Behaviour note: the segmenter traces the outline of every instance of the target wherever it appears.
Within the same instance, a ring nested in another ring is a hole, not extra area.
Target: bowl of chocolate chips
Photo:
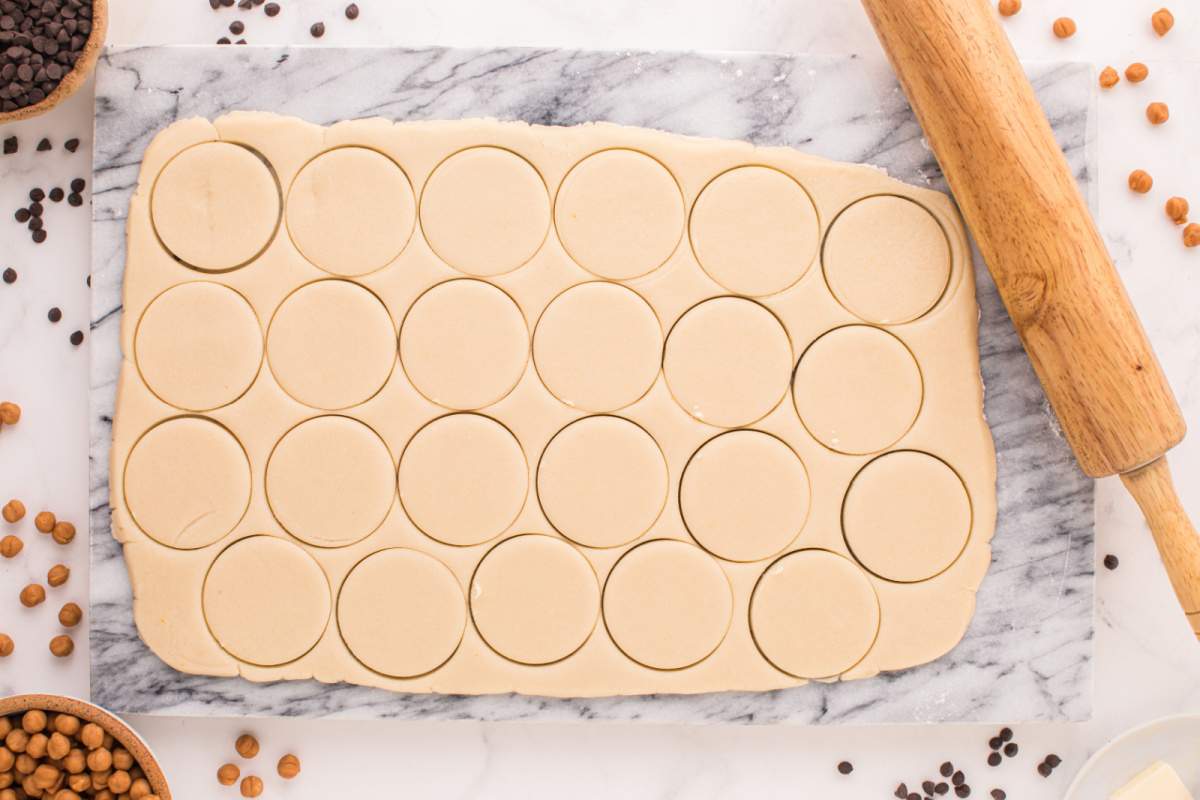
[[[95,67],[105,38],[108,0],[0,0],[0,125],[35,116],[49,110],[78,89]]]

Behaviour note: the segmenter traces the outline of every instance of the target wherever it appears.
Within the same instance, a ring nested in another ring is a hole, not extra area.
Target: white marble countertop
[[[1200,711],[1200,650],[1180,616],[1139,513],[1115,480],[1105,480],[1097,488],[1097,555],[1119,554],[1119,570],[1098,569],[1094,720],[1088,723],[1018,727],[1021,754],[993,771],[983,766],[992,730],[974,726],[835,728],[368,722],[133,718],[171,774],[177,797],[201,796],[240,731],[253,728],[264,744],[257,770],[267,778],[267,796],[337,796],[384,786],[383,796],[456,797],[798,797],[886,797],[902,778],[911,784],[948,758],[966,767],[977,797],[997,785],[1022,798],[1058,798],[1085,756],[1131,725],[1166,714]],[[1137,87],[1124,84],[1100,98],[1100,224],[1190,421],[1200,423],[1200,249],[1185,251],[1161,207],[1168,194],[1189,195],[1200,206],[1200,160],[1193,155],[1200,128],[1200,11],[1187,3],[1175,8],[1178,26],[1162,41],[1150,33],[1148,17],[1164,0],[1082,4],[1075,0],[1027,0],[1024,12],[1006,24],[1023,59],[1075,59],[1122,67],[1132,59],[1148,62],[1152,77]],[[323,18],[329,29],[321,44],[535,45],[592,48],[696,49],[859,54],[882,59],[871,29],[854,0],[658,0],[615,0],[599,5],[578,0],[427,0],[405,3],[359,0],[364,14],[353,24],[341,17],[342,0],[283,1],[284,12],[274,20],[229,8],[215,15],[202,0],[150,4],[116,0],[109,39],[115,45],[213,42],[235,17],[247,20],[246,38],[255,43],[309,43],[308,25]],[[88,318],[88,214],[54,206],[48,213],[50,239],[38,247],[11,220],[0,227],[0,269],[10,265],[21,274],[16,285],[0,284],[0,398],[18,401],[26,411],[20,426],[0,432],[0,496],[19,496],[32,509],[49,507],[82,525],[87,516],[87,346],[71,348],[66,336]],[[64,551],[42,537],[27,536],[24,557],[0,565],[0,593],[13,599],[0,624],[18,643],[18,652],[0,664],[0,694],[27,691],[88,693],[86,637],[81,625],[75,657],[57,661],[45,648],[60,603],[87,598],[87,553],[81,539]],[[0,211],[9,215],[34,181],[53,186],[87,174],[91,103],[90,88],[47,117],[0,128],[0,137],[19,134],[24,154],[44,135],[54,139],[54,151],[0,162]],[[16,607],[15,594],[57,559],[75,569],[71,581],[33,612]],[[1193,517],[1200,517],[1200,438],[1194,436],[1172,454],[1176,478]],[[288,749],[302,756],[304,775],[287,787],[273,775],[273,760]],[[1152,196],[1134,196],[1125,187],[1125,175],[1136,166],[1150,171],[1158,181]],[[1163,128],[1150,128],[1141,111],[1151,99],[1169,102],[1173,119]],[[1048,25],[1059,13],[1075,16],[1080,32],[1067,43],[1052,38]],[[1035,774],[1038,759],[1053,751],[1065,762],[1049,780]],[[86,145],[69,156],[60,143],[74,134]],[[855,762],[853,776],[839,776],[833,766],[843,758]],[[44,316],[51,305],[62,307],[64,320],[52,326]]]

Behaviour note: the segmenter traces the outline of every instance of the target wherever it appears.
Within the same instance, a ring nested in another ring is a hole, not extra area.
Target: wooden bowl
[[[83,721],[97,724],[132,755],[136,763],[144,772],[153,792],[163,800],[171,800],[171,793],[162,770],[147,746],[123,721],[101,708],[85,701],[60,695],[36,694],[27,694],[0,698],[0,716],[19,714],[33,709],[73,715]]]
[[[34,117],[50,110],[72,94],[84,83],[94,70],[105,40],[108,17],[108,0],[93,0],[92,30],[77,62],[47,97],[35,104],[7,112],[0,112],[0,125]]]

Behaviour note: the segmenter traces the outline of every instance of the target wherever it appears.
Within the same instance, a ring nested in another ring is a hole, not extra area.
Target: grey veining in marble
[[[97,75],[94,200],[91,481],[92,512],[91,639],[93,701],[118,711],[147,713],[511,720],[523,719],[765,723],[840,723],[1081,720],[1090,716],[1093,621],[1093,484],[1077,470],[985,269],[976,257],[986,411],[998,448],[999,512],[991,570],[979,594],[977,614],[962,644],[936,663],[874,679],[769,692],[563,700],[508,695],[476,697],[409,695],[310,681],[267,684],[180,674],[161,663],[140,641],[133,626],[130,589],[121,552],[109,532],[108,457],[116,377],[126,209],[144,148],[158,130],[178,118],[244,109],[274,110],[322,123],[363,116],[413,119],[488,116],[559,125],[599,120],[793,147],[829,158],[879,165],[903,180],[944,189],[943,178],[891,73],[853,58],[600,52],[545,50],[186,48],[111,49],[101,60]],[[1089,68],[1079,65],[1030,66],[1038,94],[1082,184],[1089,190],[1094,91]]]

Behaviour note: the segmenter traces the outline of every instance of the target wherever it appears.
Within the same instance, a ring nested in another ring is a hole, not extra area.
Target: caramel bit
[[[1174,196],[1167,200],[1165,206],[1165,211],[1167,215],[1175,224],[1180,225],[1187,223],[1189,211],[1189,203],[1184,197]]]
[[[1010,17],[1020,12],[1022,8],[1022,4],[1021,0],[999,0],[998,6],[998,10],[1001,15],[1005,17]]]
[[[74,649],[74,643],[70,635],[66,634],[61,634],[54,637],[50,640],[49,647],[50,652],[55,656],[60,658],[64,658],[70,655]],[[103,753],[107,754],[108,750],[95,750],[88,758],[88,764],[90,768],[93,760],[91,756],[99,753]],[[93,767],[93,771],[102,771],[109,766],[103,766],[98,769]],[[107,759],[99,759],[98,757],[97,762],[102,762]]]
[[[234,764],[228,763],[221,766],[217,772],[217,779],[220,784],[224,786],[230,786],[237,782],[240,776],[240,769]]]
[[[1146,113],[1146,117],[1152,124],[1157,125],[1163,124],[1169,120],[1169,108],[1165,103],[1159,102],[1152,102],[1147,106]]]
[[[21,407],[15,403],[8,401],[0,402],[0,424],[7,425],[14,425],[19,422],[21,415]]]
[[[242,796],[248,798],[252,798],[260,796],[263,791],[263,781],[259,777],[251,775],[243,779],[240,786],[240,791]]]
[[[1190,248],[1200,246],[1200,224],[1196,223],[1191,223],[1186,225],[1183,231],[1183,239],[1184,245]]]
[[[1139,62],[1133,62],[1125,69],[1125,76],[1131,83],[1139,83],[1145,80],[1149,75],[1149,69],[1146,64]]]
[[[14,642],[10,636],[0,632],[0,658],[5,658],[12,654],[15,648]]]
[[[1156,34],[1161,37],[1166,35],[1173,27],[1175,22],[1173,14],[1166,8],[1162,8],[1152,14],[1151,19],[1152,26]]]
[[[1101,87],[1106,89],[1111,88],[1119,83],[1120,77],[1117,71],[1111,66],[1106,66],[1101,72],[1099,76],[1099,83]]]
[[[280,776],[286,780],[290,780],[294,778],[300,773],[301,769],[300,761],[296,755],[288,753],[281,757],[277,766],[277,771]]]
[[[61,545],[69,544],[75,538],[76,532],[75,526],[71,522],[59,521],[54,526],[51,532],[51,536],[55,542]]]
[[[60,623],[63,627],[70,628],[74,627],[82,620],[83,612],[79,605],[73,602],[67,602],[60,610],[58,617]]]
[[[7,558],[13,558],[17,556],[23,548],[23,541],[18,537],[14,535],[8,535],[0,539],[0,556]]]
[[[47,583],[52,587],[60,587],[68,581],[70,574],[70,569],[63,564],[56,564],[47,572]]]
[[[19,595],[20,601],[25,607],[30,608],[37,606],[45,600],[46,596],[44,588],[38,584],[30,584],[23,588]]]
[[[1148,193],[1151,189],[1153,185],[1153,178],[1145,170],[1137,169],[1130,173],[1128,180],[1129,187],[1132,191],[1143,194]]]
[[[26,510],[24,505],[20,500],[12,499],[5,504],[0,512],[4,520],[9,523],[16,523],[25,516]]]
[[[1075,34],[1077,30],[1076,22],[1071,17],[1060,17],[1054,21],[1052,28],[1054,35],[1060,39],[1065,39],[1069,38]]]
[[[246,759],[253,759],[259,752],[260,747],[256,738],[250,734],[243,734],[237,738],[235,745],[235,749],[240,756]]]
[[[40,532],[47,534],[51,533],[57,521],[55,516],[52,512],[46,511],[41,511],[35,516],[34,521],[35,528]]]

